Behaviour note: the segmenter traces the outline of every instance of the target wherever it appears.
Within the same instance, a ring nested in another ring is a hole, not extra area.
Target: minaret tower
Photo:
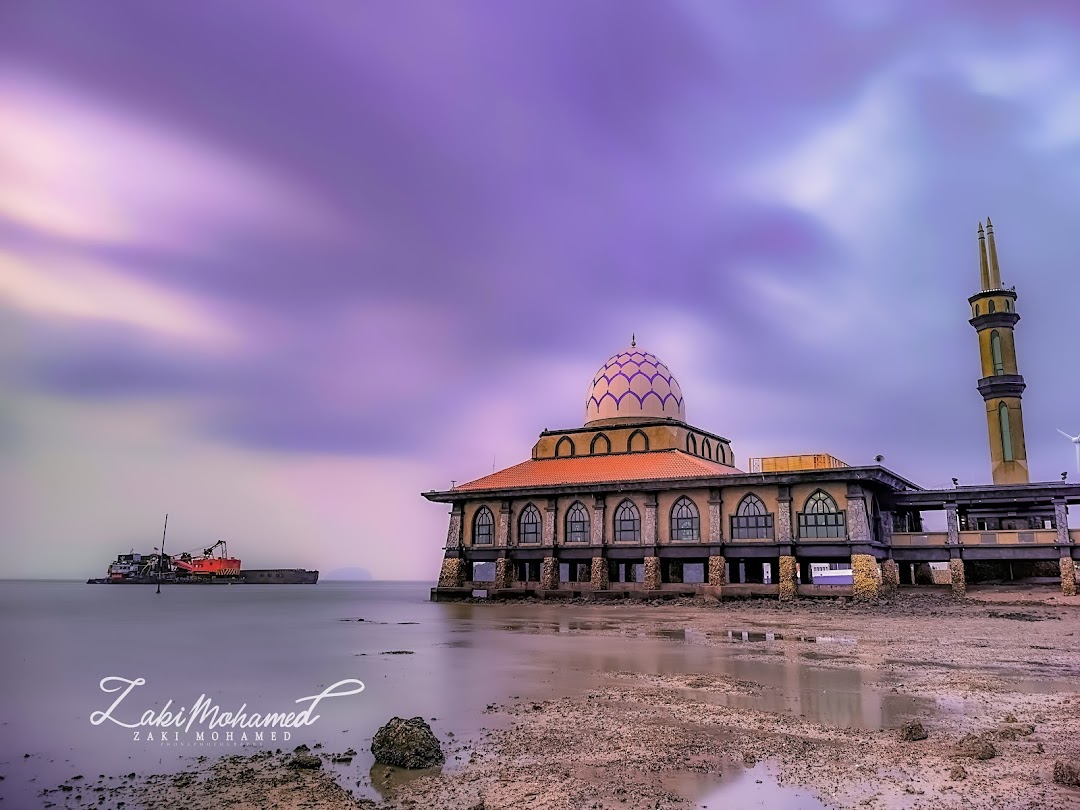
[[[1001,281],[992,223],[987,217],[985,233],[981,222],[978,233],[981,291],[969,298],[973,317],[969,321],[978,334],[983,377],[978,381],[978,390],[985,402],[990,444],[993,482],[997,484],[1029,483],[1021,398],[1026,385],[1017,367],[1013,329],[1020,318],[1014,306],[1017,298],[1015,287],[1004,289]]]

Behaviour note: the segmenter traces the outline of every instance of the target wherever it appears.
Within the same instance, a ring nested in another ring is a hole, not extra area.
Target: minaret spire
[[[636,334],[632,332],[632,336],[631,347],[636,347]]]
[[[985,238],[982,222],[980,221],[978,229],[980,272],[981,290],[986,291],[991,289],[990,284],[988,259],[986,251]]]
[[[988,216],[986,223],[986,233],[989,261],[989,279],[991,286],[987,288],[995,290],[1003,288],[1002,287],[992,223]]]

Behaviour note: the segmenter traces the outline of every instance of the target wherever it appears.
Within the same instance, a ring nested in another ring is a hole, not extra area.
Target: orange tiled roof
[[[677,449],[621,454],[567,457],[551,459],[532,459],[454,488],[453,492],[499,489],[531,488],[562,485],[692,478],[736,474],[740,471],[732,467],[690,455]]]

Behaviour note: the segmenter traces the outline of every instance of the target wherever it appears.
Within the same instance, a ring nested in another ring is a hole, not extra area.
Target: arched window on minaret
[[[1011,436],[1009,408],[1003,401],[999,405],[998,410],[1003,457],[1003,461],[1013,461],[1014,457]]]
[[[993,374],[999,375],[1004,373],[1004,369],[1002,357],[1000,333],[996,330],[992,330],[990,338],[992,359],[993,367]]]
[[[991,299],[988,303],[988,313],[992,314],[996,312],[996,306],[995,301]]]

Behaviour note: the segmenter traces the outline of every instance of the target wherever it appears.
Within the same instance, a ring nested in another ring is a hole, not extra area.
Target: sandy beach
[[[1045,589],[1039,596],[984,591],[961,603],[944,594],[909,594],[875,605],[802,601],[786,606],[772,601],[638,606],[579,603],[557,607],[578,621],[573,632],[593,637],[598,644],[652,634],[711,649],[735,663],[727,672],[678,673],[620,670],[576,693],[539,700],[510,697],[487,706],[491,729],[475,739],[443,738],[448,764],[440,771],[408,774],[376,764],[370,772],[381,799],[361,799],[358,785],[338,785],[327,771],[289,768],[290,751],[207,761],[178,776],[144,776],[131,782],[129,802],[155,810],[168,807],[495,808],[672,808],[747,806],[754,800],[779,808],[1022,808],[1058,810],[1080,806],[1080,789],[1053,783],[1054,760],[1080,761],[1080,609]],[[854,691],[853,700],[819,699],[815,678]],[[901,725],[914,719],[925,728],[926,739],[902,740]],[[312,751],[328,762],[335,751]]]

